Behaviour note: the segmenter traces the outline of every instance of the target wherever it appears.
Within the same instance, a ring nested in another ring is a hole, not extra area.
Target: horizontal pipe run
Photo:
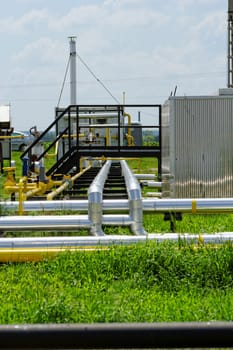
[[[56,257],[58,254],[66,252],[89,251],[104,250],[109,248],[107,247],[50,247],[36,248],[33,247],[29,248],[0,248],[0,263],[13,262],[35,262],[42,261],[46,259],[50,259]]]
[[[154,180],[158,177],[154,174],[134,174],[137,179],[140,180]]]
[[[138,236],[122,235],[89,236],[72,236],[54,237],[56,236],[48,237],[24,237],[4,238],[0,239],[0,248],[14,249],[17,248],[53,248],[55,247],[60,248],[89,247],[94,247],[109,246],[119,244],[127,244],[145,243],[149,241],[156,241],[159,243],[166,241],[178,242],[183,239],[185,242],[197,244],[197,243],[210,244],[222,244],[225,242],[233,242],[233,232],[222,232],[224,233],[208,234],[190,234],[186,233],[182,234],[172,233],[161,234],[157,233]]]
[[[149,349],[188,348],[229,348],[233,347],[233,322],[192,322],[188,323],[182,322],[178,323],[109,323],[87,324],[46,324],[24,325],[0,325],[0,339],[1,337],[0,349],[82,349]]]
[[[50,216],[0,216],[0,231],[61,231],[75,231],[79,228],[91,228],[91,222],[88,217],[88,215],[60,215]]]
[[[80,228],[87,228],[91,229],[93,224],[89,219],[88,215],[55,215],[51,216],[0,216],[0,232],[9,231],[61,231],[76,231]],[[114,225],[125,226],[133,224],[132,218],[128,215],[102,215],[102,224],[109,225]]]
[[[148,197],[153,197],[156,198],[154,197],[161,198],[162,197],[162,193],[160,192],[147,192],[146,195]]]
[[[24,212],[33,211],[44,211],[71,210],[84,211],[88,211],[88,200],[64,200],[42,201],[24,201]],[[103,211],[109,211],[114,210],[112,211],[128,210],[128,202],[127,198],[122,200],[103,200]],[[0,207],[6,211],[17,210],[19,205],[18,201],[9,201],[7,202],[1,202]]]
[[[128,226],[133,224],[133,221],[130,215],[126,215],[118,214],[120,215],[114,214],[116,215],[103,215],[102,223],[105,225],[115,225],[124,226]]]
[[[146,212],[151,211],[159,213],[170,212],[199,213],[218,213],[233,212],[233,198],[229,198],[193,199],[168,199],[146,198],[142,198],[143,210]],[[32,211],[73,210],[77,210],[88,211],[88,200],[56,200],[52,201],[24,201],[24,211]],[[103,200],[103,210],[129,210],[128,200]],[[19,205],[18,201],[6,201],[4,202],[0,202],[0,206],[2,210],[18,210]]]
[[[169,212],[173,212],[194,213],[192,214],[201,213],[218,213],[233,212],[233,198],[213,198],[207,199],[209,198],[183,199],[160,199],[153,198],[149,199],[143,199],[143,211],[151,211],[159,213]]]
[[[161,188],[162,186],[162,182],[150,181],[140,181],[142,184],[148,187],[150,187]]]

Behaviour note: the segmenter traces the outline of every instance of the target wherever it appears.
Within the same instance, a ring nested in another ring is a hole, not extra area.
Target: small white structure
[[[3,166],[3,161],[6,160],[11,160],[11,143],[10,138],[7,138],[7,136],[10,136],[11,132],[12,132],[11,127],[10,105],[1,105],[0,108],[0,155],[1,169]]]

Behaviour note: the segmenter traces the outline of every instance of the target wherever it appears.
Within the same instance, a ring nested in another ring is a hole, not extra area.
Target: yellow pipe
[[[55,144],[55,153],[48,153],[44,156],[47,158],[57,156],[58,152],[58,146],[59,142],[58,140]]]
[[[108,247],[80,247],[76,246],[78,247],[58,247],[36,248],[0,248],[0,262],[32,262],[39,261],[56,257],[59,253],[67,252],[84,251],[94,251],[102,249],[108,249]]]
[[[105,133],[106,137],[106,146],[110,146],[110,129],[108,128],[106,128],[106,135]]]
[[[11,193],[14,192],[18,192],[19,190],[19,184],[14,184],[16,185],[10,185],[4,186],[4,189]],[[25,188],[25,184],[23,187],[24,194],[27,190],[28,189],[34,189],[37,184],[35,183],[29,183],[31,184],[27,184]]]
[[[74,181],[78,178],[84,173],[88,170],[92,168],[92,165],[89,165],[88,167],[83,170],[83,171],[76,174],[72,177],[71,176],[72,183],[72,185]]]
[[[127,117],[128,119],[128,135],[131,136],[131,115],[129,113],[125,113],[124,111],[124,117]]]
[[[79,133],[79,137],[84,137],[87,136],[83,133]],[[69,136],[68,134],[66,134],[61,137],[63,138],[69,138]],[[76,134],[71,134],[70,137],[71,137],[75,138],[76,136]]]
[[[39,193],[41,189],[42,188],[38,187],[36,188],[35,188],[27,192],[26,193],[26,198],[28,198],[38,193],[38,191]]]
[[[46,199],[49,200],[53,200],[55,196],[56,197],[59,193],[63,192],[69,185],[70,183],[67,179],[60,187],[53,191],[48,194]]]
[[[107,160],[136,160],[140,161],[140,158],[136,157],[124,157],[126,158],[120,157],[107,157],[107,158],[103,156],[99,157],[94,157],[91,159],[98,160],[104,160],[102,161]],[[87,157],[82,157],[81,159],[86,160],[90,159]]]
[[[25,137],[22,135],[17,136],[13,136],[7,135],[9,136],[0,136],[0,139],[18,139],[18,138],[22,139]]]
[[[90,166],[86,168],[80,172],[76,174],[69,180],[67,180],[58,188],[51,192],[47,195],[47,200],[51,200],[66,189],[70,184],[70,180],[72,182],[72,187],[74,182],[74,181],[87,171],[87,170],[91,168],[91,164]]]
[[[23,215],[24,210],[23,207],[23,203],[25,199],[24,194],[25,182],[25,178],[22,178],[20,181],[18,186],[19,190],[18,189],[19,197],[18,199],[19,201],[18,214],[21,215]]]
[[[83,170],[83,163],[85,160],[89,160],[89,164],[88,168],[89,170],[91,166],[92,168],[92,160],[89,159],[89,157],[81,157],[79,162],[80,172],[84,171]]]

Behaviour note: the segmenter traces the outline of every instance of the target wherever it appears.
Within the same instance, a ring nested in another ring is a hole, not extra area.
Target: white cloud
[[[152,96],[154,103],[162,102],[177,83],[181,93],[216,90],[225,78],[216,73],[225,70],[226,53],[227,11],[220,0],[172,0],[168,2],[160,0],[53,0],[10,0],[12,4],[17,3],[18,9],[14,12],[14,5],[7,16],[3,18],[3,11],[0,20],[0,33],[4,33],[5,40],[2,61],[1,75],[5,84],[41,84],[41,88],[14,89],[4,90],[6,101],[26,98],[30,101],[41,98],[41,105],[46,98],[52,99],[51,111],[57,100],[60,86],[52,85],[62,81],[69,56],[68,36],[77,35],[77,51],[101,81],[102,79],[117,98],[121,99],[122,91],[126,91],[129,100],[134,103],[145,101],[149,103]],[[78,66],[78,78],[81,82],[77,89],[82,102],[113,102],[79,61]],[[33,108],[35,112],[43,107],[35,103]],[[46,113],[43,126],[48,126]],[[14,107],[17,114],[22,109]],[[155,96],[163,96],[159,100]],[[212,75],[207,72],[217,72]]]
[[[33,61],[35,58],[37,62],[39,61],[43,63],[48,63],[52,64],[55,62],[61,62],[61,53],[63,53],[64,48],[59,41],[53,40],[49,38],[44,37],[25,45],[25,46],[20,52],[16,53],[12,59],[14,63],[26,62],[29,60]],[[36,63],[34,60],[34,65],[36,65]],[[62,59],[63,63],[64,59]]]
[[[34,27],[41,24],[46,21],[47,21],[48,15],[47,11],[42,9],[43,10],[32,10],[26,13],[22,16],[18,18],[12,17],[11,17],[4,19],[0,19],[0,32],[19,34],[26,31],[30,26]]]
[[[50,16],[49,23],[49,28],[58,31],[62,32],[60,31],[66,30],[75,26],[77,26],[78,30],[78,26],[85,25],[92,26],[99,22],[103,20],[106,14],[102,11],[101,7],[93,5],[84,5],[86,6],[75,7],[70,10],[69,11],[66,15],[62,16],[59,18]]]
[[[226,32],[226,15],[219,11],[217,12],[213,12],[206,16],[195,26],[194,31],[196,31],[199,35],[203,36],[208,39],[218,36]]]

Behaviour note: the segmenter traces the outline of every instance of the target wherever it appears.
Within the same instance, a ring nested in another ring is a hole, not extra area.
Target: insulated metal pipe
[[[144,198],[142,200],[143,211],[148,212],[162,213],[172,211],[172,212],[195,213],[224,213],[233,211],[233,198],[213,198],[209,199],[205,198],[187,199],[172,199]],[[24,211],[32,211],[73,210],[77,210],[88,211],[88,200],[56,200],[52,201],[24,201]],[[124,199],[118,200],[103,200],[103,211],[125,210],[129,210],[128,200]],[[0,202],[0,206],[2,210],[10,211],[13,210],[18,210],[19,205],[19,201],[6,201],[4,202]]]
[[[42,201],[24,201],[24,211],[28,212],[29,211],[48,211],[67,210],[88,211],[88,200],[64,200]],[[103,211],[115,211],[128,210],[129,206],[128,207],[128,202],[127,198],[122,200],[103,200],[102,205],[103,207]],[[1,202],[0,207],[4,210],[9,211],[13,211],[18,210],[19,202],[17,201],[8,201],[6,202]]]
[[[141,181],[142,183],[148,187],[161,188],[162,186],[162,182],[150,181]]]
[[[131,225],[131,231],[137,235],[144,235],[145,231],[143,227],[143,213],[142,200],[140,184],[130,169],[126,162],[127,161],[121,160],[120,162],[122,170],[125,180],[127,190],[129,201],[129,212],[133,222]]]
[[[101,224],[91,221],[88,215],[67,215],[59,216],[61,215],[45,216],[0,216],[0,232],[9,231],[7,232],[16,231],[77,231],[78,228],[85,228],[90,229],[93,235],[105,235],[102,232],[102,224],[109,225],[113,225],[128,226],[133,224],[132,218],[128,215],[117,214],[113,215],[102,215],[101,211]],[[94,211],[93,218],[95,219],[99,213],[98,210],[96,214]],[[92,208],[92,210],[96,210],[98,207],[98,202],[97,205]],[[96,224],[93,230],[93,223]],[[98,232],[96,229],[97,226]]]
[[[79,228],[91,228],[91,222],[88,217],[88,215],[60,215],[50,216],[0,216],[0,231],[75,231]]]
[[[150,234],[137,236],[123,235],[88,236],[80,236],[46,237],[28,237],[6,238],[2,238],[0,241],[0,249],[7,248],[5,249],[26,248],[47,248],[58,247],[62,248],[83,247],[94,247],[109,246],[117,244],[132,244],[154,240],[158,242],[170,241],[177,242],[181,240],[192,243],[197,243],[201,242],[204,244],[214,243],[215,244],[222,244],[225,242],[233,242],[233,232],[221,232],[223,233],[211,234],[191,234],[187,233],[179,234],[175,233],[157,234]]]
[[[133,221],[130,215],[124,214],[126,215],[120,214],[116,214],[114,215],[103,215],[102,218],[102,223],[106,225],[113,225],[126,226],[133,225]]]
[[[101,169],[89,187],[88,192],[88,211],[89,219],[91,222],[91,234],[101,236],[99,235],[104,235],[103,231],[102,230],[102,221],[103,207],[102,203],[103,195],[103,190],[105,182],[111,166],[111,160],[108,160]]]
[[[158,213],[171,212],[194,213],[192,214],[201,213],[224,213],[233,211],[233,198],[213,198],[209,199],[205,198],[187,199],[160,199],[153,198],[149,199],[143,199],[143,210],[148,211],[153,211]]]
[[[153,174],[134,174],[137,179],[140,180],[152,180],[156,179],[157,176]]]

